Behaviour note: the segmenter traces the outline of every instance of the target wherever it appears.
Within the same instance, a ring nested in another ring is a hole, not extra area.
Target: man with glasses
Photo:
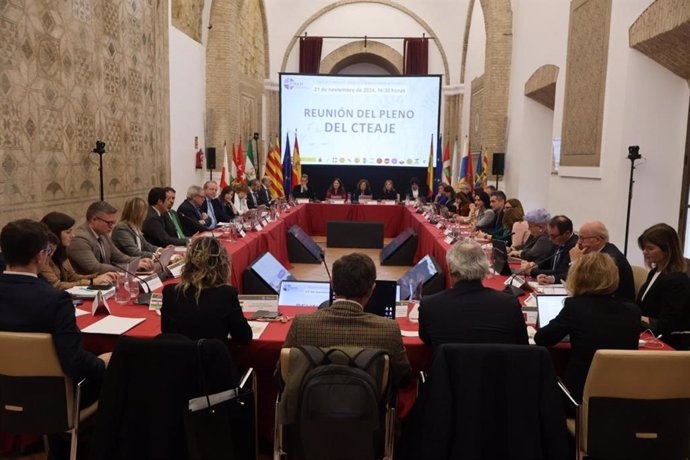
[[[544,259],[536,266],[533,267],[530,274],[537,277],[537,281],[541,284],[549,284],[558,283],[562,280],[566,279],[571,260],[570,257],[570,250],[577,244],[578,238],[573,232],[573,223],[567,216],[559,215],[554,217],[549,221],[548,228],[548,235],[554,247],[550,255]]]
[[[580,227],[577,245],[572,248],[569,252],[571,261],[576,261],[584,254],[598,252],[609,254],[615,262],[619,273],[619,283],[614,295],[624,299],[634,301],[635,299],[634,278],[631,266],[625,257],[615,245],[609,242],[609,232],[603,223],[599,221],[591,221],[585,223]]]
[[[76,272],[82,274],[99,274],[116,271],[121,271],[121,267],[132,261],[134,257],[125,255],[112,243],[110,235],[114,226],[117,222],[117,209],[105,201],[99,201],[91,204],[87,209],[85,223],[75,229],[73,242],[67,247],[67,255]],[[142,258],[139,263],[139,269],[150,270],[154,267],[152,260],[148,258]]]
[[[202,207],[206,198],[200,186],[192,185],[187,189],[187,199],[180,204],[177,210],[177,213],[180,219],[185,236],[192,236],[199,232],[203,232],[208,230],[208,214],[202,211]]]

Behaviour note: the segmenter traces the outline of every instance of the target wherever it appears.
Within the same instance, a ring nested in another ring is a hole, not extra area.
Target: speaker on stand
[[[499,181],[500,177],[504,175],[505,161],[505,153],[494,153],[492,160],[492,173],[496,178],[496,187],[498,190]]]
[[[210,180],[213,180],[213,170],[216,169],[216,147],[208,147],[206,150],[206,164],[210,174]]]

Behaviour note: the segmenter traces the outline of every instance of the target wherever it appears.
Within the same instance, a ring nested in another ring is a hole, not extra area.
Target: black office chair
[[[76,460],[79,423],[96,412],[98,404],[94,403],[80,410],[81,388],[84,380],[76,383],[62,371],[51,333],[26,333],[0,332],[0,432],[16,434],[52,434],[66,432],[70,434],[70,460]]]
[[[188,435],[190,400],[197,398],[204,402],[206,392],[200,378],[200,355],[197,342],[176,334],[163,334],[153,339],[121,338],[113,353],[102,389],[94,443],[94,458],[103,460],[141,458],[167,460],[185,460],[203,457],[198,449],[210,446],[196,446]],[[247,376],[239,378],[229,354],[226,344],[218,340],[205,340],[201,360],[205,385],[210,394],[234,391]],[[249,410],[245,417],[233,421],[234,425],[229,433],[224,433],[212,440],[223,446],[223,452],[213,452],[213,459],[250,459],[256,457],[255,398],[247,402]]]

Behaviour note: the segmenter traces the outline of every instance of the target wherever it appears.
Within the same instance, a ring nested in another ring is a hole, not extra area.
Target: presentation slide
[[[299,147],[301,165],[387,166],[425,167],[428,163],[431,142],[434,138],[434,149],[439,128],[441,76],[337,76],[280,74],[280,93],[281,145],[284,153],[287,137],[293,150],[296,135]]]

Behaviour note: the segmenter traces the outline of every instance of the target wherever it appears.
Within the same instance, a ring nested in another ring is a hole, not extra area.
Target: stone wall
[[[99,197],[98,155],[90,153],[97,138],[107,143],[104,157],[105,199],[120,207],[128,197],[145,196],[151,186],[169,181],[168,3],[137,0],[50,0],[42,2],[0,1],[0,170],[0,224],[20,217],[41,218],[47,211],[57,210],[65,212],[80,220],[88,204]]]

